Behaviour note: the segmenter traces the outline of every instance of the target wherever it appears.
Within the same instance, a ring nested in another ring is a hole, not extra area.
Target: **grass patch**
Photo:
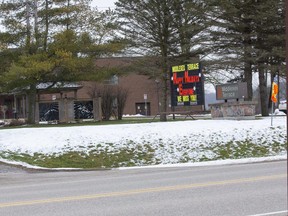
[[[160,118],[155,118],[154,121],[152,117],[147,117],[137,118],[130,117],[128,118],[124,118],[121,120],[98,121],[88,121],[69,123],[49,124],[44,124],[24,125],[14,125],[7,127],[0,127],[0,130],[10,129],[17,128],[41,128],[60,127],[64,127],[83,126],[91,126],[110,125],[130,124],[131,124],[151,123],[160,122]],[[190,121],[193,119],[188,119],[179,118],[173,119],[169,117],[167,117],[167,122],[184,121]]]
[[[268,145],[267,143],[262,145],[257,144],[253,143],[249,140],[245,140],[243,141],[229,142],[223,145],[220,144],[215,146],[212,151],[217,155],[217,157],[212,159],[238,159],[243,158],[258,157],[262,157],[274,155],[278,154],[286,150],[286,144],[282,144],[277,142],[273,142],[273,143]]]
[[[43,167],[48,168],[84,168],[88,169],[95,168],[113,168],[121,166],[132,166],[150,164],[153,162],[154,154],[154,150],[147,146],[138,146],[133,149],[121,149],[116,152],[109,152],[106,150],[101,151],[93,150],[87,153],[79,151],[73,151],[62,154],[46,155],[37,153],[32,155],[20,153],[20,154],[9,152],[4,152],[0,153],[0,157],[4,159],[15,161],[19,161],[24,162],[31,165]]]
[[[201,162],[205,161],[231,159],[236,159],[254,157],[266,157],[280,154],[287,151],[286,135],[281,128],[271,128],[276,132],[269,136],[269,139],[264,135],[255,140],[252,135],[247,134],[246,140],[238,141],[233,137],[228,139],[234,139],[223,144],[223,134],[217,132],[211,136],[211,140],[205,141],[201,144],[197,145],[197,141],[193,140],[193,136],[185,135],[176,141],[170,139],[166,140],[162,136],[149,141],[142,137],[140,143],[136,143],[135,141],[128,138],[120,145],[116,143],[95,143],[92,141],[86,145],[81,143],[75,148],[70,147],[67,139],[67,146],[64,146],[66,152],[62,154],[45,155],[38,153],[31,155],[27,153],[7,152],[0,152],[0,158],[15,161],[19,161],[42,167],[51,168],[107,168],[151,165],[164,163],[168,163],[171,157],[171,163]],[[84,122],[80,124],[38,125],[30,126],[33,127],[60,127],[83,126],[88,126],[120,124],[146,123],[151,122],[152,118],[128,118],[120,121]],[[199,138],[203,139],[204,135],[199,134]],[[16,128],[20,127],[7,127],[7,129]],[[125,146],[119,149],[118,146]],[[154,153],[157,148],[157,155]],[[157,118],[155,122],[160,121]]]
[[[13,161],[20,161],[32,165],[48,168],[82,168],[86,169],[99,168],[110,168],[136,166],[140,166],[160,164],[162,162],[160,158],[155,158],[155,149],[152,148],[150,144],[137,145],[136,143],[132,143],[133,147],[127,148],[115,149],[111,143],[110,148],[106,143],[104,149],[101,144],[95,146],[91,145],[86,149],[76,151],[72,151],[61,154],[46,155],[44,154],[36,153],[32,155],[26,153],[8,152],[0,152],[0,158],[1,158]],[[211,161],[214,160],[235,159],[272,156],[287,151],[287,147],[285,143],[274,142],[270,144],[261,145],[253,143],[249,140],[243,141],[231,141],[224,144],[213,145],[214,147],[199,149],[192,149],[187,146],[183,155],[179,159],[178,163]],[[193,156],[189,156],[188,152],[198,152]],[[174,152],[169,152],[170,155],[174,155]],[[210,153],[206,155],[207,151]]]

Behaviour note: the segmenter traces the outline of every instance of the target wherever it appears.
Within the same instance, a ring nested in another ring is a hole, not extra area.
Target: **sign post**
[[[148,113],[147,110],[147,97],[148,99],[147,94],[144,94],[145,108],[145,113],[146,117]]]
[[[275,76],[273,80],[272,87],[271,98],[272,104],[271,119],[271,126],[273,126],[273,122],[274,108],[274,103],[277,103],[277,96],[279,89],[278,91],[277,76]]]

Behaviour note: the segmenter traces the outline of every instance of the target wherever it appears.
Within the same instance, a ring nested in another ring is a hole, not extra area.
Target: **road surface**
[[[108,216],[112,215],[123,216],[178,216],[182,215],[211,216],[258,216],[271,215],[282,216],[287,215],[287,161],[234,165],[199,167],[165,168],[119,170],[67,172],[18,172],[12,171],[0,172],[0,215],[7,216],[85,216],[94,215]]]

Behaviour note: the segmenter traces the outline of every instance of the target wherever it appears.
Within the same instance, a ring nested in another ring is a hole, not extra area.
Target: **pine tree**
[[[119,0],[116,4],[116,11],[118,12],[121,22],[123,36],[130,41],[131,51],[133,55],[148,56],[153,57],[156,64],[151,75],[161,81],[162,90],[161,103],[161,112],[167,111],[167,103],[169,74],[169,70],[172,65],[187,62],[193,58],[198,58],[198,55],[203,53],[200,47],[205,37],[200,35],[206,28],[205,13],[205,9],[207,5],[203,3],[204,1],[195,0],[191,1],[167,0],[150,0],[146,1],[130,0]],[[166,121],[166,115],[164,114],[159,116],[161,121]],[[151,60],[145,65],[151,65]]]
[[[218,0],[213,2],[214,10],[213,16],[214,20],[213,26],[211,33],[214,43],[213,48],[218,57],[218,61],[227,68],[231,68],[235,71],[240,71],[248,85],[248,99],[251,100],[253,96],[252,81],[252,76],[255,72],[259,73],[260,101],[261,101],[262,115],[268,115],[267,75],[269,73],[274,74],[276,68],[284,62],[284,37],[285,33],[284,28],[284,0],[278,0],[274,1],[264,0]]]
[[[13,46],[18,55],[13,62],[9,61],[1,73],[1,79],[4,84],[5,91],[9,91],[16,88],[23,89],[27,89],[29,105],[28,122],[35,123],[35,112],[36,86],[42,82],[51,82],[51,83],[92,79],[99,78],[99,75],[95,75],[95,56],[100,56],[106,53],[116,52],[123,47],[119,46],[104,44],[97,44],[89,32],[80,31],[79,20],[90,9],[88,5],[89,0],[66,0],[44,1],[31,0],[21,1],[16,0],[12,2],[1,2],[0,9],[6,32],[0,32],[0,40],[6,47],[5,52]],[[114,47],[109,50],[104,51],[104,47]]]
[[[167,101],[168,83],[169,71],[168,58],[171,54],[173,45],[172,46],[173,41],[171,29],[171,24],[172,26],[170,11],[171,13],[171,1],[167,0],[151,0],[147,1],[129,0],[119,0],[116,4],[118,13],[121,20],[122,32],[125,38],[129,40],[134,54],[157,56],[159,59],[159,63],[161,70],[160,78],[162,84],[161,111],[163,112],[167,110]],[[160,117],[161,121],[166,121],[166,115],[161,115]]]
[[[210,16],[209,18],[210,6],[205,1],[193,0],[174,0],[171,9],[171,20],[173,23],[173,27],[175,31],[173,36],[176,44],[174,56],[178,59],[179,63],[187,62],[190,63],[188,59],[195,59],[199,57],[199,55],[205,56],[208,52],[206,44],[209,39],[207,30],[208,30],[210,23]]]
[[[269,91],[267,90],[268,82],[267,76],[270,74],[270,78],[273,78],[278,70],[285,60],[285,43],[284,4],[283,0],[272,1],[267,0],[263,0],[255,2],[256,7],[254,12],[255,16],[254,21],[255,33],[256,37],[255,42],[255,67],[259,75],[259,83],[260,97],[262,116],[269,116],[269,103],[271,106],[271,94],[268,94]]]
[[[252,58],[251,54],[253,49],[252,41],[255,34],[253,32],[253,22],[252,18],[255,6],[251,0],[221,0],[214,2],[214,11],[212,15],[213,19],[211,31],[212,40],[215,44],[212,44],[214,54],[218,56],[217,61],[221,64],[218,64],[218,70],[226,70],[226,73],[240,71],[247,83],[248,91],[248,100],[251,100],[253,96],[252,81]]]

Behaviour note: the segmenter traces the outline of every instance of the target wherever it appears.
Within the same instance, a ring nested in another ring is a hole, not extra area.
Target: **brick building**
[[[47,84],[41,84],[37,86],[37,94],[35,112],[35,117],[37,122],[42,121],[51,121],[56,120],[62,122],[71,122],[80,119],[94,119],[98,120],[102,118],[100,104],[101,99],[96,91],[103,86],[112,86],[127,90],[127,98],[123,112],[124,115],[133,115],[137,114],[155,116],[159,111],[161,107],[160,99],[161,95],[161,85],[158,80],[142,73],[134,72],[125,73],[120,76],[113,76],[112,78],[101,83],[89,82],[67,83],[63,85],[57,84],[47,91]],[[27,118],[28,102],[27,96],[24,91],[10,94],[0,94],[0,105],[5,113],[5,118]],[[118,71],[125,68],[125,66],[130,65],[133,58],[106,58],[96,60],[97,67],[104,67],[113,70],[113,68]],[[182,110],[203,110],[202,106],[177,107]],[[4,112],[0,111],[0,119],[4,119]],[[168,97],[168,111],[171,111],[169,96]]]

